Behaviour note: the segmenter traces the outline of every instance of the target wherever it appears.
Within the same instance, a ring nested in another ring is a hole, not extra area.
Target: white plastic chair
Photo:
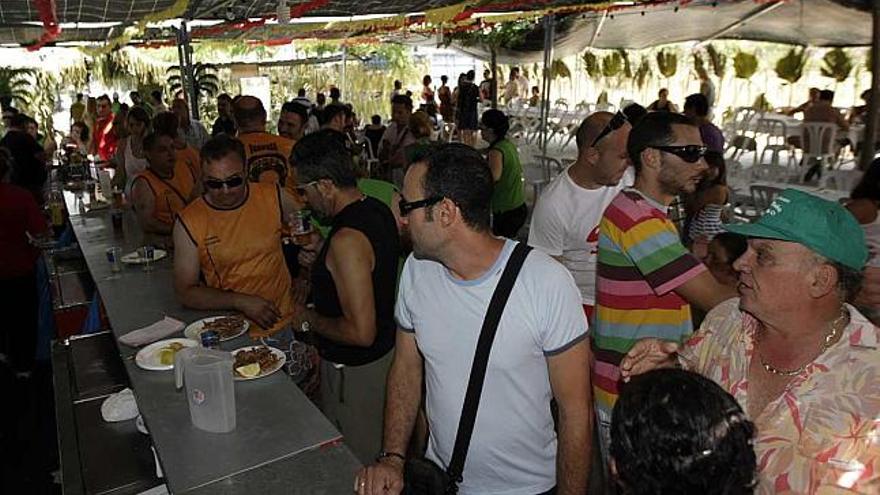
[[[804,122],[802,131],[803,161],[804,165],[811,166],[816,162],[830,169],[837,164],[837,152],[835,139],[838,127],[835,123],[821,122]]]
[[[728,159],[735,160],[740,159],[745,152],[749,151],[756,152],[757,149],[755,137],[755,131],[751,126],[752,121],[759,112],[754,108],[748,107],[741,107],[736,110],[732,121],[728,123],[727,128],[733,132],[727,135],[734,135],[725,150],[725,154],[733,150]]]
[[[759,215],[768,208],[769,208],[774,199],[782,192],[782,189],[773,186],[757,185],[752,185],[750,188],[753,204],[759,213]]]
[[[767,143],[762,150],[760,154],[760,159],[756,153],[755,165],[765,164],[765,155],[770,154],[770,164],[774,166],[779,165],[779,157],[782,151],[787,154],[787,166],[794,168],[796,164],[793,147],[787,141],[788,129],[786,123],[780,120],[774,119],[759,118],[758,123],[758,132],[767,134]]]

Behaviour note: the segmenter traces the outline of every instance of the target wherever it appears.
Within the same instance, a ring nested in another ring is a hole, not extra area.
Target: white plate
[[[248,378],[239,376],[233,368],[234,381],[247,381],[262,378],[270,375],[282,368],[286,362],[286,355],[280,350],[269,346],[265,346],[269,348],[272,353],[278,358],[275,365],[270,370],[261,370],[260,374],[254,377]],[[240,348],[232,351],[233,358],[239,351],[258,349],[256,348],[265,347],[261,345],[249,346]]]
[[[134,251],[121,257],[122,263],[138,265],[139,264],[143,264],[147,261],[141,257],[138,251]],[[152,261],[155,262],[164,258],[168,255],[167,251],[160,249],[154,249],[154,256]]]
[[[142,369],[154,371],[158,371],[173,370],[174,364],[166,365],[161,363],[159,359],[159,351],[165,347],[172,343],[180,343],[186,348],[199,346],[198,342],[194,340],[185,338],[173,338],[155,342],[145,347],[138,352],[135,357],[136,364]]]
[[[229,316],[227,315],[222,315],[218,316],[214,316],[201,319],[190,324],[184,329],[184,337],[201,342],[200,334],[202,333],[205,323],[213,321],[222,318]],[[249,328],[249,322],[243,319],[243,323],[239,331],[230,337],[220,339],[221,342],[233,339],[245,333]]]

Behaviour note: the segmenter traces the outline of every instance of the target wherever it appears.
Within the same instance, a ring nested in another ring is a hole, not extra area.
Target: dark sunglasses
[[[624,112],[618,111],[606,125],[593,141],[590,145],[590,147],[595,147],[598,142],[612,132],[621,128],[628,120]]]
[[[409,202],[403,199],[400,199],[399,204],[399,208],[401,216],[406,216],[413,211],[420,208],[431,206],[443,200],[443,196],[435,196],[430,198]]]
[[[651,148],[673,154],[677,156],[686,162],[691,163],[695,163],[705,156],[708,147],[701,145],[685,145],[683,146],[650,146]]]
[[[229,188],[233,188],[241,186],[244,182],[244,179],[240,176],[233,176],[224,180],[214,179],[205,179],[203,182],[206,187],[212,189],[221,189],[225,186]]]

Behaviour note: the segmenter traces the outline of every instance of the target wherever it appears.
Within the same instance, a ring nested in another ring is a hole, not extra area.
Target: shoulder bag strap
[[[508,299],[524,261],[532,248],[524,243],[517,243],[508,261],[494,292],[483,322],[474,357],[453,451],[447,472],[450,478],[449,493],[457,493],[457,484],[462,481],[462,474],[470,441],[472,436],[491,349],[498,325]]]

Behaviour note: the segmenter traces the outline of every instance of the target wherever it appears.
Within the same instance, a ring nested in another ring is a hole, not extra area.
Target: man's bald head
[[[583,120],[576,134],[576,143],[579,154],[585,151],[608,124],[614,116],[611,112],[600,111],[592,114]]]
[[[245,95],[234,101],[233,106],[233,115],[239,130],[248,132],[259,131],[265,131],[267,118],[267,114],[261,100],[253,96]]]

